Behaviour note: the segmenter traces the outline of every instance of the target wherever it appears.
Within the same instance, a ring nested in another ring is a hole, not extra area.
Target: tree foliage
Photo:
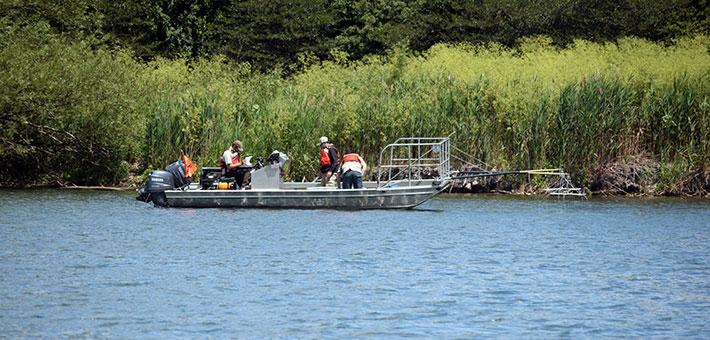
[[[0,65],[5,70],[0,75],[0,159],[6,166],[0,173],[2,181],[32,181],[50,175],[59,180],[68,180],[78,183],[110,183],[126,176],[127,170],[121,163],[132,160],[140,146],[142,118],[136,109],[141,88],[139,79],[143,66],[138,64],[127,53],[111,53],[101,50],[94,52],[87,43],[71,41],[51,33],[46,25],[36,24],[20,28],[14,27],[0,31]]]
[[[89,37],[99,44],[130,49],[137,56],[147,60],[157,57],[196,57],[222,54],[240,62],[249,62],[258,68],[266,70],[278,65],[285,66],[317,60],[331,59],[335,50],[352,60],[385,53],[397,46],[405,46],[416,51],[425,51],[436,43],[497,43],[511,47],[523,38],[534,35],[547,35],[558,45],[566,45],[577,39],[600,42],[611,41],[628,35],[664,42],[689,34],[707,33],[709,28],[707,0],[476,0],[468,1],[446,0],[276,0],[272,1],[242,0],[128,0],[122,1],[94,0],[40,1],[6,0],[0,3],[0,12],[6,23],[24,25],[40,21],[46,22],[58,33]]]
[[[333,46],[334,32],[331,27],[335,19],[333,9],[326,0],[309,0],[271,1],[248,0],[244,1],[233,1],[220,11],[213,24],[213,35],[210,47],[213,52],[224,54],[238,61],[249,61],[258,66],[263,67],[296,62],[299,55],[310,55],[324,58]]]

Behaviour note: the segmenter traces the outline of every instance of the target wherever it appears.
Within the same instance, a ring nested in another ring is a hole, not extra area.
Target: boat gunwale
[[[384,187],[352,189],[344,189],[332,187],[325,187],[321,189],[320,187],[311,187],[300,189],[281,189],[283,188],[275,189],[270,188],[264,189],[251,189],[245,190],[241,189],[235,190],[207,190],[201,189],[171,190],[167,190],[164,192],[208,192],[212,193],[223,192],[297,192],[301,193],[306,192],[351,192],[374,191],[384,192],[389,191],[400,191],[423,188],[430,189],[437,189],[438,187],[442,187],[447,183],[443,182],[438,185],[427,185]]]
[[[426,191],[419,191],[403,193],[390,193],[374,195],[366,195],[368,194],[360,195],[311,195],[307,196],[293,195],[269,195],[266,197],[275,199],[280,198],[292,198],[297,197],[306,199],[310,198],[314,199],[323,198],[353,198],[388,197],[397,196],[420,195],[436,194],[439,190],[428,190]],[[245,193],[240,195],[229,195],[225,194],[216,196],[182,194],[175,196],[165,196],[169,199],[190,199],[199,198],[201,199],[208,198],[229,199],[234,198],[257,197],[261,195],[255,194],[250,195]]]
[[[167,198],[205,198],[210,197],[221,198],[255,196],[265,194],[272,198],[280,197],[301,197],[305,198],[332,197],[337,197],[344,198],[351,197],[356,198],[360,197],[387,196],[394,196],[437,193],[444,189],[445,185],[438,186],[428,185],[420,186],[389,188],[336,189],[311,190],[305,189],[264,189],[242,190],[167,190],[165,193]]]

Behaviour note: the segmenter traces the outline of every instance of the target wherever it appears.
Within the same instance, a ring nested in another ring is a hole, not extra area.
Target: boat
[[[397,139],[394,143],[386,145],[380,152],[377,169],[377,180],[364,182],[363,189],[341,189],[336,186],[324,186],[317,182],[286,182],[282,181],[284,164],[288,160],[283,154],[276,152],[269,157],[268,164],[251,169],[251,189],[230,189],[227,185],[221,185],[224,181],[219,168],[203,168],[200,183],[181,185],[176,185],[180,172],[161,171],[152,171],[145,186],[140,189],[139,199],[163,207],[216,208],[242,208],[337,209],[359,210],[364,209],[410,209],[416,207],[444,191],[451,183],[450,142],[448,137],[409,137]],[[173,170],[179,167],[173,166]]]

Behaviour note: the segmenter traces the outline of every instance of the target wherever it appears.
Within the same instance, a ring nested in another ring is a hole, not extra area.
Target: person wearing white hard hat
[[[333,174],[337,172],[339,155],[337,150],[333,144],[329,142],[328,137],[324,136],[320,138],[320,171],[321,185],[326,186],[330,180]]]

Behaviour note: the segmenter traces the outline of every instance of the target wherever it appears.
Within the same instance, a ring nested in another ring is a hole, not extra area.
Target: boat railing
[[[391,186],[395,183],[411,186],[415,182],[432,178],[440,180],[449,179],[451,175],[451,165],[450,161],[451,145],[448,137],[406,137],[397,139],[394,143],[386,145],[380,152],[378,166],[377,184],[378,188]]]

